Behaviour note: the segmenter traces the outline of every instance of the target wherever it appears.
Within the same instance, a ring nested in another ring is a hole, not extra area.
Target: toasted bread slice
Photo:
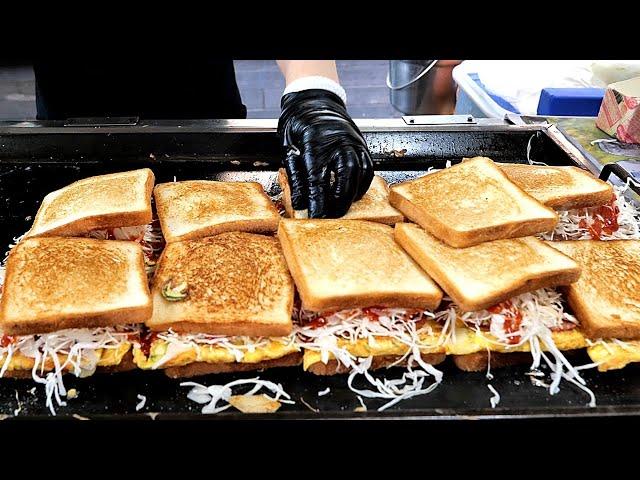
[[[571,257],[582,267],[583,272],[579,281],[566,288],[568,302],[581,324],[583,330],[590,339],[606,338],[633,339],[640,339],[640,241],[636,240],[604,241],[583,240],[575,241],[549,242],[549,245]]]
[[[153,316],[146,324],[153,330],[160,331],[171,329],[180,333],[206,333],[218,335],[283,336],[291,333],[294,286],[286,265],[278,240],[273,237],[242,232],[230,232],[202,239],[171,243],[167,245],[161,257],[153,280],[152,293],[154,303]],[[167,300],[167,288],[174,288],[180,285],[184,286],[184,299],[176,301]]]
[[[295,352],[280,358],[254,363],[217,363],[195,362],[187,365],[167,368],[164,371],[167,376],[171,378],[180,378],[191,377],[210,374],[252,371],[259,371],[273,368],[299,366],[302,362],[302,352]]]
[[[393,240],[393,228],[382,224],[359,220],[301,220],[283,219],[280,223],[278,233],[289,268],[297,286],[304,308],[315,312],[373,306],[434,309],[438,306],[442,297],[442,292],[428,276]]]
[[[350,369],[341,363],[334,359],[330,359],[327,363],[318,362],[310,365],[307,371],[319,376],[325,376],[349,373]],[[402,356],[390,355],[373,356],[370,371],[386,368],[392,366],[405,367],[408,363],[405,361],[399,362]],[[446,354],[442,353],[432,353],[430,354],[422,354],[421,359],[425,362],[434,365],[442,363],[446,358]]]
[[[471,372],[486,371],[490,365],[491,370],[510,366],[531,363],[532,359],[531,353],[527,352],[515,352],[511,353],[491,352],[482,351],[463,355],[452,355],[454,363],[460,370]]]
[[[43,333],[69,328],[93,328],[145,322],[151,315],[152,307],[144,265],[142,248],[137,243],[124,241],[109,241],[79,238],[57,238],[26,238],[12,250],[8,258],[4,292],[0,304],[0,329],[8,335],[23,335]]]
[[[462,355],[453,355],[452,357],[455,365],[461,370],[471,372],[485,371],[490,367],[491,370],[518,365],[531,364],[532,360],[532,355],[528,352],[512,352],[508,353],[498,352],[489,352],[483,351],[474,353]],[[581,350],[563,350],[563,354],[569,357],[578,353]]]
[[[59,190],[49,193],[44,199],[37,213],[33,225],[25,237],[58,236],[84,236],[92,230],[149,224],[152,219],[151,196],[154,184],[154,174],[149,168],[136,170],[91,177],[77,181]]]
[[[553,209],[562,210],[600,206],[610,202],[615,196],[611,185],[595,177],[585,170],[571,166],[562,166],[558,167],[518,164],[510,164],[500,163],[499,166],[509,179],[538,201]]]
[[[400,212],[390,205],[389,200],[389,187],[383,178],[377,175],[373,179],[369,189],[359,201],[353,203],[342,219],[363,220],[367,220],[390,225],[403,221],[404,217]],[[291,201],[291,191],[285,169],[281,168],[278,173],[278,181],[283,193],[282,199],[286,214],[288,218],[308,218],[308,211],[294,211]]]
[[[392,186],[389,198],[391,204],[407,217],[441,240],[454,247],[466,247],[493,240],[522,237],[552,230],[558,221],[558,216],[553,210],[543,205],[510,181],[495,163],[488,158],[477,157],[447,169]]]
[[[280,218],[279,212],[258,182],[227,182],[195,180],[158,184],[154,191],[157,211],[163,234],[168,243],[177,241],[197,239],[225,232],[236,231],[263,233],[275,232]]]
[[[463,311],[474,311],[484,309],[517,295],[542,288],[569,284],[576,281],[580,275],[580,269],[576,262],[534,237],[515,239],[498,240],[462,249],[450,247],[414,224],[400,223],[395,226],[395,239],[411,256],[449,295]]]

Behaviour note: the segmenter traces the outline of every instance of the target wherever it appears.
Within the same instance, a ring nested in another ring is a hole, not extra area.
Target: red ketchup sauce
[[[603,233],[607,235],[611,235],[615,232],[619,230],[619,225],[618,221],[619,209],[615,204],[615,199],[612,199],[609,203],[597,208],[594,213],[592,221],[590,225],[585,219],[580,220],[579,227],[587,230],[592,239],[600,240]]]
[[[522,314],[509,300],[488,308],[487,311],[493,314],[500,314],[504,316],[504,329],[507,334],[511,334],[516,332],[519,330],[523,320]],[[516,344],[520,342],[521,338],[518,334],[513,336],[509,337],[509,344]]]
[[[159,335],[155,332],[148,331],[140,336],[140,348],[143,354],[147,357],[149,357],[150,353],[151,346],[153,342]]]

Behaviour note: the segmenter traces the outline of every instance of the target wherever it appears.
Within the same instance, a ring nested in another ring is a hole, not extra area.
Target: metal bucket
[[[389,72],[387,78],[387,85],[390,90],[390,102],[396,110],[408,115],[433,114],[452,114],[455,104],[455,91],[453,81],[451,77],[452,61],[424,60],[389,60]],[[458,61],[453,61],[458,65]]]

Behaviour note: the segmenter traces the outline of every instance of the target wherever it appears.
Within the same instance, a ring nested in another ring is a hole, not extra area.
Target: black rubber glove
[[[291,189],[292,205],[295,210],[308,210],[309,218],[335,218],[343,216],[348,210],[353,202],[359,200],[366,193],[374,176],[373,165],[366,143],[361,133],[348,114],[344,104],[338,96],[326,90],[313,89],[290,93],[284,96],[281,102],[282,110],[278,126],[278,132],[287,151],[284,163]]]

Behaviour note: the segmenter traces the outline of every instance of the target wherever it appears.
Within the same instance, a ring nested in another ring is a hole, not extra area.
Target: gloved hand
[[[359,200],[366,193],[374,176],[373,165],[366,143],[361,133],[348,114],[344,103],[339,96],[330,91],[322,89],[309,89],[285,94],[281,102],[282,110],[278,126],[278,133],[287,151],[284,163],[291,189],[292,205],[295,210],[308,210],[309,218],[334,218],[343,216],[348,210],[353,202]]]

